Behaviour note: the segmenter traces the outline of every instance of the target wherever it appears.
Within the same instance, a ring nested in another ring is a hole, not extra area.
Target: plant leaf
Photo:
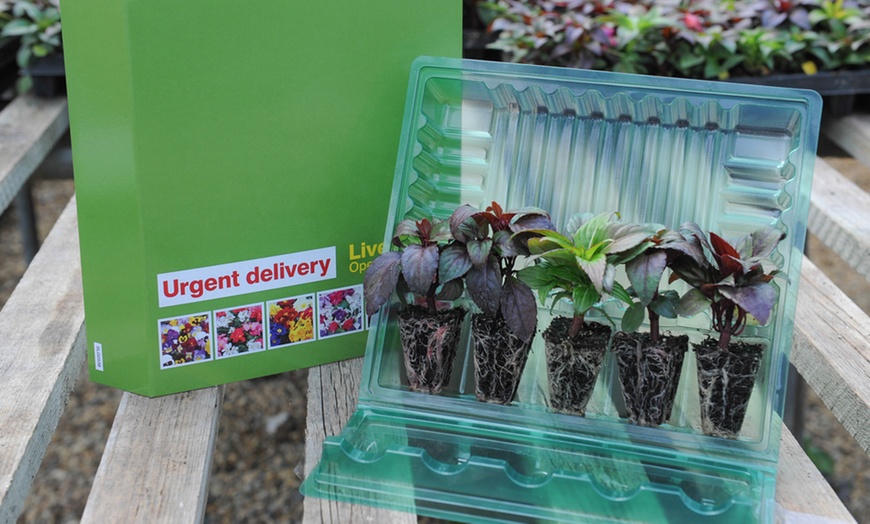
[[[461,278],[457,278],[444,283],[436,294],[436,299],[446,301],[450,301],[458,299],[462,294],[464,287],[463,281]]]
[[[495,231],[493,235],[493,239],[492,241],[497,253],[504,257],[515,257],[524,254],[522,239],[513,237],[509,231]]]
[[[600,253],[589,260],[579,257],[575,257],[577,264],[582,268],[589,278],[594,286],[595,290],[600,294],[603,290],[603,286],[604,276],[607,264],[606,261],[606,256],[602,253]]]
[[[528,210],[517,210],[518,217],[510,225],[510,230],[514,233],[530,230],[555,230],[555,226],[545,212],[536,208],[529,208],[530,213],[523,216],[518,215]]]
[[[477,222],[471,217],[479,211],[470,205],[465,204],[456,209],[449,219],[449,223],[450,229],[454,237],[461,242],[465,243],[477,236],[478,230]]]
[[[465,247],[461,244],[449,244],[441,253],[439,259],[438,276],[440,282],[447,282],[464,276],[472,266],[472,262]]]
[[[612,288],[611,295],[624,303],[629,304],[633,303],[630,293],[617,281],[615,281]]]
[[[699,313],[710,306],[710,300],[698,289],[690,289],[680,300],[676,310],[679,316],[687,317],[691,317]]]
[[[394,238],[405,236],[416,236],[419,234],[415,220],[409,219],[405,219],[400,222],[397,226],[394,234]]]
[[[640,327],[645,317],[645,308],[640,302],[633,302],[626,310],[621,321],[621,329],[626,332],[634,332]]]
[[[366,314],[373,315],[387,301],[397,285],[401,270],[400,265],[402,254],[391,250],[382,254],[374,259],[364,275],[364,294],[366,305]]]
[[[679,299],[670,298],[665,295],[658,295],[649,303],[649,308],[660,317],[672,319],[678,318],[677,309],[679,303]]]
[[[745,254],[741,253],[743,259],[747,259],[768,258],[774,251],[782,238],[784,238],[784,234],[778,229],[772,226],[759,229],[753,232],[749,236],[750,240],[749,245],[751,249],[749,253]]]
[[[626,274],[640,301],[645,306],[649,305],[653,299],[657,291],[665,268],[667,264],[667,254],[661,250],[651,250],[627,263],[625,267]]]
[[[582,285],[574,288],[572,298],[575,315],[580,315],[584,314],[588,311],[600,300],[601,296],[592,285]]]
[[[505,282],[501,297],[501,310],[507,324],[514,334],[523,341],[528,342],[534,334],[537,326],[537,308],[534,294],[527,284],[510,276]]]
[[[765,325],[769,319],[771,313],[776,299],[776,292],[774,287],[767,283],[761,283],[748,286],[735,287],[725,286],[719,286],[718,289],[723,295],[731,300],[739,307],[743,309],[757,319],[761,325]]]
[[[539,289],[551,282],[544,268],[538,265],[524,267],[516,273],[516,277],[525,283],[530,287],[535,289]]]
[[[466,286],[472,299],[483,312],[488,315],[494,317],[497,315],[500,306],[502,283],[500,268],[498,262],[495,257],[490,256],[486,264],[478,266],[473,266],[468,272],[466,276]]]
[[[425,247],[415,244],[406,247],[402,254],[402,273],[412,293],[426,296],[432,284],[436,281],[439,259],[439,252],[436,245],[432,245]]]
[[[471,261],[474,266],[481,266],[487,263],[489,258],[493,242],[492,239],[487,238],[481,240],[473,239],[468,241],[467,246],[467,251]]]
[[[449,227],[449,224],[445,221],[433,221],[431,230],[429,236],[429,241],[444,243],[453,239],[453,236]]]

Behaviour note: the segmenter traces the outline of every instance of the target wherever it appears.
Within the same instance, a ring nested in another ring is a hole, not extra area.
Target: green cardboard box
[[[326,3],[289,0],[250,4],[226,0],[195,2],[171,0],[65,0],[62,13],[82,264],[90,374],[93,380],[143,395],[157,396],[266,375],[362,355],[367,331],[361,285],[365,266],[380,252],[398,148],[407,80],[412,60],[421,54],[455,56],[461,53],[461,2],[455,0],[339,0]]]

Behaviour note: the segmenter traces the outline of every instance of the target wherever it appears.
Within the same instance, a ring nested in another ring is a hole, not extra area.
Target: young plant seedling
[[[709,241],[697,224],[687,223],[680,228],[696,239],[709,255],[701,260],[688,256],[680,256],[671,266],[673,273],[671,280],[682,279],[694,288],[682,297],[677,312],[683,316],[692,316],[708,306],[712,309],[712,327],[719,335],[718,348],[727,352],[732,337],[742,334],[750,314],[762,325],[767,324],[777,297],[775,288],[770,282],[779,272],[773,268],[769,258],[784,235],[781,231],[773,227],[761,228],[740,239],[733,245],[714,233],[709,233]]]
[[[640,226],[615,222],[618,217],[618,213],[604,213],[599,215],[585,214],[574,215],[568,224],[566,236],[550,230],[531,230],[539,236],[528,239],[528,248],[537,264],[521,269],[517,276],[533,289],[537,289],[542,304],[551,298],[554,304],[562,299],[569,299],[573,305],[573,317],[568,333],[570,338],[576,338],[582,329],[588,312],[599,303],[605,293],[609,293],[626,302],[632,300],[622,285],[615,281],[616,266],[620,261],[633,258],[644,248],[649,232]]]
[[[398,250],[381,253],[371,264],[364,277],[364,293],[366,301],[366,313],[372,316],[388,300],[395,290],[403,306],[409,305],[405,294],[410,293],[422,301],[433,314],[437,308],[437,300],[454,300],[460,296],[463,290],[462,276],[467,268],[457,267],[454,260],[442,256],[443,251],[447,250],[453,241],[447,221],[423,219],[416,221],[408,219],[399,223],[392,239],[392,244]]]
[[[456,242],[446,248],[442,256],[445,260],[445,265],[454,269],[453,273],[460,274],[466,267],[465,281],[470,297],[484,314],[492,318],[503,317],[511,331],[524,342],[528,342],[534,334],[537,322],[537,310],[534,295],[528,285],[516,277],[516,263],[519,256],[529,256],[526,231],[552,231],[553,226],[547,213],[539,208],[525,208],[507,212],[495,201],[483,211],[480,211],[468,205],[459,206],[449,219],[450,229]]]
[[[631,286],[628,292],[639,300],[630,303],[622,319],[622,329],[626,332],[636,331],[642,323],[645,315],[649,318],[650,331],[650,339],[653,344],[657,343],[661,334],[659,321],[661,317],[673,319],[677,318],[677,311],[680,301],[680,295],[675,290],[660,291],[660,283],[665,270],[681,256],[687,256],[700,265],[705,261],[704,254],[699,241],[692,235],[687,237],[678,232],[661,227],[649,226],[656,231],[644,243],[644,249],[632,259],[625,262],[625,271]]]

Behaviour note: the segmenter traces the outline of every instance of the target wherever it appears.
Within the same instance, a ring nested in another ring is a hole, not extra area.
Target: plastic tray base
[[[471,522],[770,522],[773,517],[773,501],[775,471],[687,458],[683,459],[682,467],[674,467],[680,459],[672,455],[646,456],[633,454],[615,443],[588,442],[565,434],[541,432],[505,433],[496,426],[464,425],[448,420],[415,420],[359,409],[339,436],[326,439],[323,449],[323,459],[301,487],[305,495],[410,512],[440,518]],[[631,445],[628,433],[623,446]]]

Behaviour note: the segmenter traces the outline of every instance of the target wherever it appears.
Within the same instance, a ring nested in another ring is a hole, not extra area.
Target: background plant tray
[[[575,212],[620,211],[624,219],[677,226],[688,219],[730,238],[773,224],[788,234],[773,257],[788,277],[777,282],[780,291],[772,322],[766,327],[748,326],[746,335],[767,347],[741,435],[734,441],[701,434],[694,353],[687,353],[670,423],[658,429],[628,425],[613,357],[608,353],[585,418],[549,412],[543,345],[540,334],[554,315],[571,313],[568,305],[539,310],[538,330],[516,400],[510,407],[476,402],[468,318],[450,384],[440,396],[411,393],[403,376],[395,304],[387,305],[372,321],[358,411],[342,433],[326,442],[322,461],[303,485],[304,493],[464,520],[508,519],[553,521],[628,520],[764,521],[771,520],[786,376],[821,105],[815,92],[500,63],[421,58],[412,69],[386,238],[390,238],[397,222],[405,218],[446,217],[462,202],[482,207],[495,200],[510,208],[537,206],[548,210],[559,227]],[[688,336],[696,343],[708,334],[709,317],[700,316],[662,327]],[[609,302],[607,312],[618,320],[622,310]]]

